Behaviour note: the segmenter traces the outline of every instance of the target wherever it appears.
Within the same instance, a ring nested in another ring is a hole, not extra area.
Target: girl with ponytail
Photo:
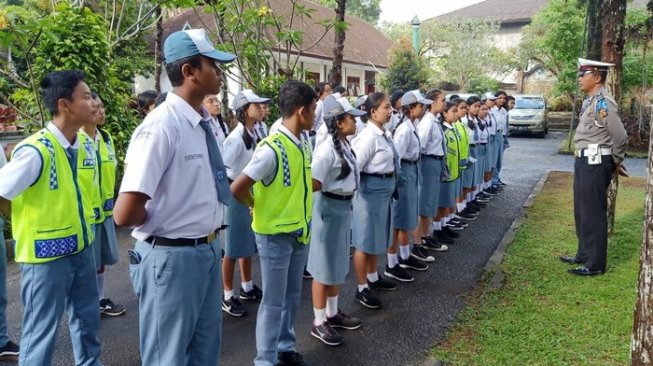
[[[350,230],[352,222],[352,200],[360,182],[358,165],[347,138],[356,133],[356,124],[354,118],[365,113],[352,107],[345,98],[337,99],[331,95],[325,98],[323,102],[324,121],[329,137],[315,149],[311,166],[314,192],[320,192],[314,195],[312,222],[312,232],[307,270],[313,276],[312,291],[313,308],[315,317],[311,330],[311,335],[329,346],[337,346],[343,342],[343,337],[333,328],[356,329],[361,325],[360,319],[348,316],[338,308],[338,286],[344,282],[349,269],[349,244],[351,240]]]

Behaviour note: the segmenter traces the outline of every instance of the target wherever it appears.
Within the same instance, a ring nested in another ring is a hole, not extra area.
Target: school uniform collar
[[[188,121],[194,128],[197,127],[202,120],[212,120],[213,118],[203,106],[200,107],[201,114],[196,111],[190,104],[180,97],[173,92],[169,92],[166,97],[166,102],[170,104],[178,113],[188,120]]]
[[[302,143],[282,122],[279,126],[278,128],[278,132],[282,133],[289,137],[293,143],[294,143],[299,146],[302,146]],[[303,134],[303,130],[302,133],[300,134]]]
[[[450,128],[452,128],[452,125],[445,121],[442,122],[442,123],[445,127]]]
[[[67,138],[65,137],[63,133],[54,123],[50,122],[49,122],[46,128],[54,135],[56,139],[63,148],[66,149],[71,146],[74,150],[79,148],[79,140],[77,137],[72,145],[71,145]]]
[[[386,135],[387,130],[382,129],[377,126],[373,121],[368,121],[366,129],[367,128],[371,128],[373,132],[381,136]]]

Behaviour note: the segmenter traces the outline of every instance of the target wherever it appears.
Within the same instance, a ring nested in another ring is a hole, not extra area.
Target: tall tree
[[[155,57],[154,56],[155,63],[154,80],[155,82],[154,87],[157,92],[161,93],[160,77],[162,72],[163,58],[163,22],[162,9],[160,5],[158,5],[155,15],[157,18],[155,34],[155,47],[154,51]]]
[[[594,60],[600,60],[601,56],[602,40],[602,30],[600,18],[600,11],[603,1],[604,0],[587,0],[587,14],[588,20],[586,52],[586,58]]]
[[[380,6],[381,0],[347,0],[346,13],[350,15],[356,16],[374,25],[378,22],[381,12],[381,8]],[[337,5],[337,0],[316,0],[316,2],[328,7],[335,8]]]
[[[332,87],[339,85],[342,81],[342,64],[344,56],[344,47],[346,32],[345,13],[347,0],[337,0],[335,24],[335,37],[333,55],[333,62],[332,67],[329,73],[328,80]]]

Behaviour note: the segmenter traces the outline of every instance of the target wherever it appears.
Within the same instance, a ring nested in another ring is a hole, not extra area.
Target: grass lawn
[[[574,130],[571,135],[569,133],[561,143],[559,147],[559,154],[572,155],[574,152],[575,148],[573,140],[570,147],[569,142],[570,137],[573,137]],[[636,150],[629,148],[626,152],[626,157],[631,158],[639,158],[644,159],[648,158],[648,149],[640,150]]]
[[[621,179],[618,196],[615,235],[609,240],[608,267],[606,275],[587,278],[576,277],[566,272],[570,266],[558,261],[558,254],[575,254],[576,242],[573,214],[572,191],[573,176],[568,173],[552,172],[509,248],[500,267],[506,277],[504,288],[484,293],[482,288],[469,299],[468,306],[460,313],[457,324],[451,329],[447,339],[429,353],[448,365],[462,366],[553,365],[627,365],[629,360],[629,346],[638,279],[640,246],[642,241],[643,209],[645,180],[635,178]]]

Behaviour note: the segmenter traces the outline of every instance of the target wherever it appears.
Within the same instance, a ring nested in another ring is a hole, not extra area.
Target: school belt
[[[427,154],[422,154],[422,157],[426,157],[431,158],[438,160],[442,160],[443,158],[443,156]]]
[[[579,149],[581,150],[576,150],[574,155],[579,158],[582,157],[587,156],[586,151],[588,150],[586,149]],[[611,148],[603,147],[601,148],[600,149],[600,154],[603,155],[612,155],[612,151]]]
[[[483,143],[482,142],[477,144],[483,145],[487,145],[487,142]]]
[[[145,241],[153,245],[162,246],[173,246],[177,247],[186,246],[193,246],[212,243],[215,239],[219,232],[223,228],[220,228],[211,233],[207,236],[198,238],[179,238],[173,239],[157,236],[152,235],[145,239]]]
[[[469,144],[470,147],[474,147],[475,149],[476,145],[477,144]]]
[[[336,200],[344,201],[348,201],[352,200],[353,196],[353,194],[351,195],[341,195],[329,192],[322,192],[323,195],[329,198]]]
[[[419,161],[419,159],[413,160],[401,159],[401,163],[406,164],[417,164]]]
[[[368,176],[382,178],[389,178],[394,177],[395,172],[386,173],[380,174],[382,173],[370,173],[360,172],[361,176]]]

